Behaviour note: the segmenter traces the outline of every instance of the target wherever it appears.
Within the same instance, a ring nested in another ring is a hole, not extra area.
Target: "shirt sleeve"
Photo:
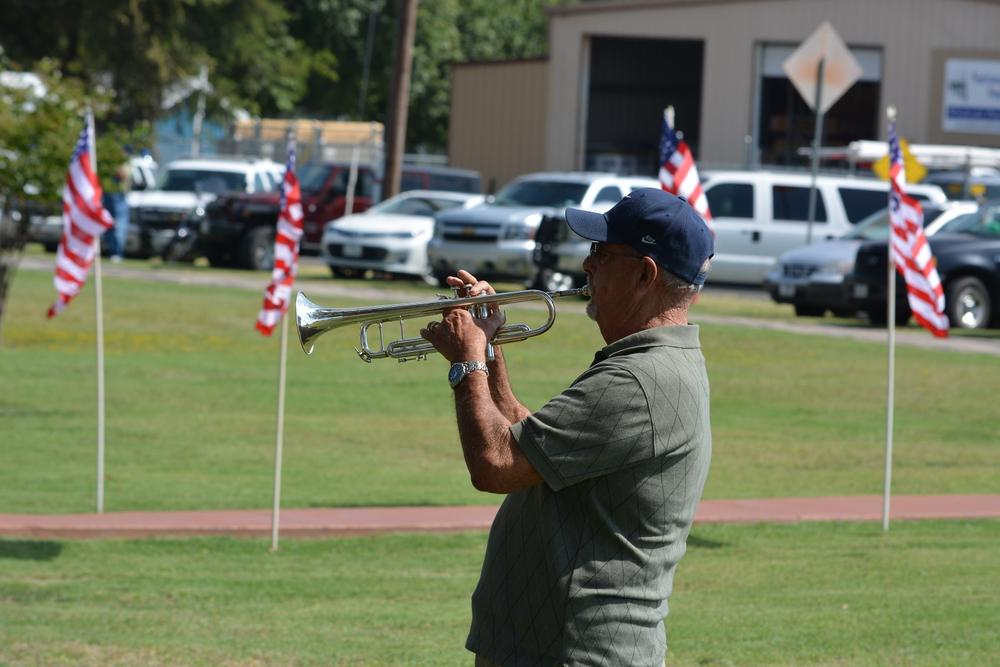
[[[522,421],[511,426],[511,432],[528,460],[551,488],[556,491],[588,479],[609,474],[653,457],[653,430],[648,401],[641,384],[629,370],[607,363],[592,366],[561,394],[552,399],[538,411]]]

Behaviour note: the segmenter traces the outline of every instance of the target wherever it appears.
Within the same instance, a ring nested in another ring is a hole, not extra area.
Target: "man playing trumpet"
[[[688,532],[708,473],[711,451],[708,380],[697,327],[688,323],[688,307],[704,283],[714,245],[711,231],[684,200],[656,189],[638,189],[604,214],[568,208],[566,221],[576,233],[594,242],[583,266],[589,281],[591,299],[587,309],[606,342],[590,366],[564,391],[534,413],[519,402],[512,391],[501,349],[497,347],[494,361],[486,362],[486,345],[505,318],[497,308],[486,319],[475,319],[466,309],[455,309],[420,332],[452,364],[449,379],[454,391],[459,435],[473,485],[479,490],[507,494],[492,526],[480,579],[472,598],[473,616],[466,647],[476,654],[476,665],[663,665],[666,652],[665,619],[676,565],[685,551]],[[471,296],[495,293],[491,286],[463,270],[448,281]]]

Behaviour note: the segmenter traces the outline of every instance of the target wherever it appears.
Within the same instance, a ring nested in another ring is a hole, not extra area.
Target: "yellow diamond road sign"
[[[904,139],[900,139],[900,149],[903,156],[906,182],[909,183],[918,183],[926,176],[927,170],[913,155],[910,151],[908,142]],[[884,180],[889,180],[889,155],[887,154],[872,164],[871,170],[880,178]]]

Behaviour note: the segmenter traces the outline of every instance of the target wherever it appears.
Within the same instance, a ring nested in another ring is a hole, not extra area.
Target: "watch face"
[[[456,363],[451,366],[448,376],[449,381],[453,386],[460,381],[465,372],[464,366],[460,363]]]

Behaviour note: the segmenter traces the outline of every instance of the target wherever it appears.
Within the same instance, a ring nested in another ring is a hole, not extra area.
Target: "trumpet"
[[[361,359],[369,363],[374,359],[393,358],[401,361],[426,359],[427,355],[436,351],[430,343],[421,337],[405,338],[404,321],[408,319],[433,317],[455,308],[468,308],[478,319],[488,316],[490,305],[504,305],[540,301],[547,309],[547,320],[536,328],[522,323],[501,326],[488,344],[487,355],[492,360],[492,346],[521,341],[545,333],[554,324],[556,312],[553,300],[573,296],[589,296],[589,286],[580,288],[550,292],[538,290],[525,290],[471,297],[442,298],[428,301],[349,308],[328,308],[319,306],[308,299],[302,291],[298,292],[295,309],[298,334],[303,351],[308,355],[313,353],[316,338],[326,332],[346,325],[360,324],[360,344],[355,350]],[[386,343],[383,325],[396,321],[399,325],[399,337]],[[377,326],[377,346],[369,335],[369,330]]]

